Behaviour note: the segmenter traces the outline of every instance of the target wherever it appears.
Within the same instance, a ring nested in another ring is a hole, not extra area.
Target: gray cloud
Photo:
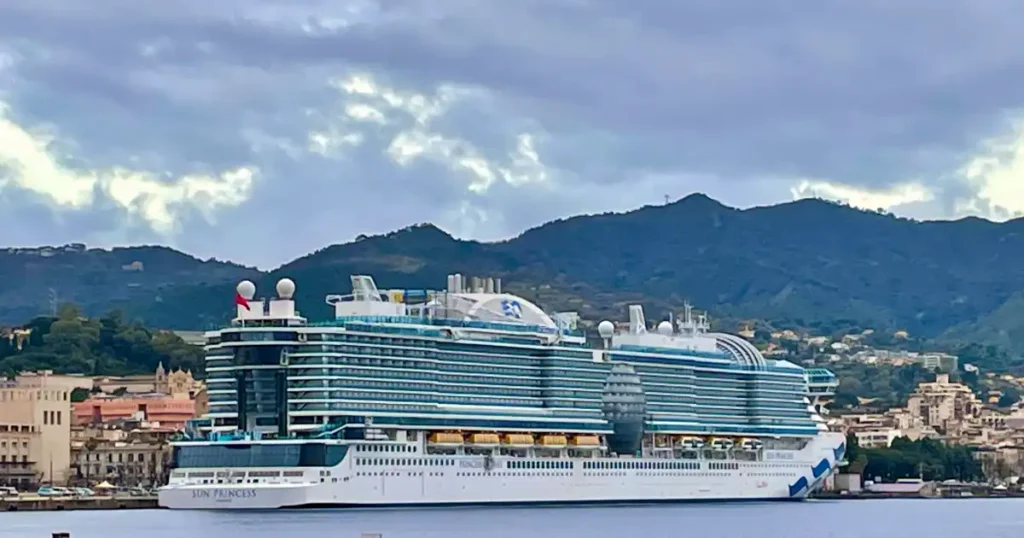
[[[3,183],[4,155],[0,152],[0,223],[33,222],[32,228],[0,227],[0,243],[164,241],[197,253],[271,265],[329,243],[425,221],[435,221],[458,234],[487,239],[506,237],[545,220],[584,211],[623,209],[699,191],[742,206],[778,202],[798,193],[875,192],[914,182],[927,191],[928,199],[891,204],[918,218],[950,217],[968,211],[999,219],[1024,211],[1024,190],[993,199],[990,177],[1012,177],[1013,146],[1000,164],[1004,172],[970,180],[960,172],[987,140],[1015,133],[1013,121],[1024,100],[1016,89],[1024,77],[1024,40],[1015,27],[1024,10],[1020,2],[973,0],[793,4],[785,1],[694,2],[599,0],[423,0],[419,1],[233,0],[141,4],[125,1],[16,0],[0,3],[0,57],[14,57],[13,67],[0,67],[0,96],[11,122],[35,137],[41,130],[53,139],[45,150],[66,173],[102,177],[90,202],[60,205],[41,193],[43,178]],[[130,170],[147,197],[128,198],[111,169]],[[251,185],[236,183],[225,193],[219,174],[241,168],[256,170]],[[369,93],[341,89],[360,75],[375,88]],[[8,175],[29,168],[8,156]],[[148,201],[165,201],[169,216],[163,217]],[[202,190],[182,177],[207,176]]]

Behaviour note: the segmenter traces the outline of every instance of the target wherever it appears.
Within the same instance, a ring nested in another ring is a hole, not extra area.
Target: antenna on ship
[[[692,319],[692,307],[688,301],[684,301],[683,319],[678,324],[680,332],[685,335],[690,336],[694,333]]]

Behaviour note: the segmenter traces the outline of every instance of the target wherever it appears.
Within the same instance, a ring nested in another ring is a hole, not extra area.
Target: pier
[[[24,497],[0,499],[0,512],[9,511],[54,511],[77,510],[116,510],[139,509],[154,509],[159,508],[156,496],[118,497],[101,496],[91,497],[60,497],[22,496]]]

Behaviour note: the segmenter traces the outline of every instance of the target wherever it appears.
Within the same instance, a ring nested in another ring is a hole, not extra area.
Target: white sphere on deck
[[[614,333],[614,325],[611,321],[605,320],[599,323],[598,328],[599,335],[603,338],[611,338]]]
[[[295,282],[288,278],[281,278],[276,285],[276,289],[278,296],[282,299],[290,299],[293,297],[296,287]]]
[[[657,332],[662,335],[666,335],[667,336],[673,334],[673,328],[671,322],[667,321],[663,321],[658,324],[657,328]]]
[[[236,289],[237,293],[247,300],[251,300],[255,296],[256,290],[255,284],[251,281],[247,280],[243,280],[237,285]]]

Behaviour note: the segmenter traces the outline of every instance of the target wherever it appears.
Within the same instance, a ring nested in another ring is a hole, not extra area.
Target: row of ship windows
[[[469,392],[478,391],[482,388],[496,392],[515,391],[518,395],[529,396],[555,393],[578,396],[599,395],[603,393],[604,382],[579,382],[573,379],[545,377],[541,379],[494,378],[485,376],[437,375],[428,380],[420,379],[399,381],[389,377],[385,371],[382,377],[375,371],[348,370],[338,372],[334,375],[293,375],[289,377],[289,385],[294,388],[342,388],[346,387],[419,389],[431,391],[443,390],[449,392]],[[675,398],[682,402],[699,396],[727,399],[732,397],[747,398],[751,387],[734,387],[723,393],[722,388],[686,385],[666,385],[642,381],[647,393],[664,398]],[[792,391],[773,391],[754,387],[758,395],[790,402],[799,395]],[[232,378],[225,383],[215,382],[218,387],[235,385]],[[663,390],[691,392],[693,394],[671,394]]]
[[[306,341],[346,342],[343,344],[305,344],[303,349],[318,348],[326,353],[335,349],[359,351],[376,348],[388,349],[391,354],[405,354],[409,356],[425,356],[450,350],[464,354],[479,353],[482,344],[443,342],[444,351],[433,349],[438,343],[419,339],[392,338],[373,335],[311,333],[303,336]],[[592,361],[593,351],[589,349],[573,350],[562,347],[557,349],[509,347],[505,348],[495,348],[494,360],[513,360],[518,359],[535,363],[539,360],[535,355],[539,352],[545,355],[543,360],[574,360],[582,362]],[[720,353],[709,354],[694,352],[669,359],[672,363],[663,367],[669,368],[683,366],[708,367],[737,367],[734,363],[721,364],[730,360],[727,355]],[[296,333],[273,332],[246,332],[237,333],[224,333],[228,341],[250,340],[259,341],[277,341],[293,342],[298,340]],[[613,359],[647,362],[663,360],[614,351],[610,354]],[[365,326],[372,332],[387,333],[393,329]],[[535,343],[531,338],[520,342],[526,344]]]
[[[436,405],[418,403],[398,404],[376,401],[343,401],[289,400],[289,409],[299,411],[349,410],[384,411],[417,411],[426,412],[437,411]],[[693,411],[696,415],[725,423],[747,423],[751,418],[762,419],[772,424],[794,423],[803,425],[811,419],[807,413],[791,416],[781,414],[761,415],[735,415],[707,412],[698,408]],[[568,417],[591,418],[602,416],[601,408],[594,407],[570,407],[571,402],[552,400],[544,407],[559,408],[558,417]],[[648,412],[672,416],[678,415],[679,409],[655,404],[647,404]],[[235,402],[211,402],[211,406],[222,408],[236,408]],[[460,401],[454,400],[450,403],[461,403],[465,405],[480,405],[481,401],[468,398]],[[498,411],[490,412],[474,410],[472,414],[505,414],[508,412]],[[488,404],[507,404],[502,400],[489,400]],[[246,408],[255,411],[260,411],[259,407],[254,404]],[[518,407],[541,407],[534,405],[520,405]],[[572,412],[567,409],[577,409]]]
[[[678,406],[711,409],[721,409],[724,415],[739,413],[745,413],[753,408],[762,411],[783,416],[807,416],[806,405],[801,402],[784,402],[748,400],[742,401],[738,399],[708,401],[691,398],[677,398],[651,394],[646,399],[649,405],[663,406],[668,410],[678,410]],[[366,389],[360,392],[354,392],[339,390],[289,389],[289,393],[298,394],[299,399],[321,399],[344,398],[365,399],[369,395],[375,398],[406,401],[423,400],[435,400],[443,403],[449,400],[461,402],[466,401],[466,397],[434,392],[416,392],[392,387],[389,389]],[[563,391],[551,390],[546,392],[545,397],[517,400],[525,403],[516,405],[534,406],[549,404],[553,402],[572,402],[565,406],[585,409],[600,405],[601,399],[600,395],[580,397],[571,391]],[[470,397],[476,403],[504,401],[493,394],[478,391]],[[226,401],[234,398],[230,393],[211,394],[211,401]]]
[[[414,359],[406,362],[424,362],[420,359],[429,359],[427,363],[434,364],[438,361],[448,361],[457,363],[478,362],[485,364],[504,364],[520,366],[520,374],[523,368],[537,369],[558,365],[590,371],[603,372],[607,370],[607,364],[593,362],[590,358],[574,359],[556,356],[536,357],[524,357],[502,353],[479,353],[479,347],[468,349],[464,352],[453,352],[424,348],[408,348],[379,345],[372,346],[319,346],[320,353],[316,353],[316,346],[303,346],[290,355],[290,359],[293,364],[320,364],[337,363],[338,359],[348,358],[351,364],[351,359],[379,357],[398,357]],[[680,360],[669,365],[637,364],[637,368],[653,375],[660,373],[683,372],[685,377],[693,377],[693,370]],[[207,360],[216,361],[235,358],[214,351]],[[751,377],[723,372],[720,375],[739,381],[748,381]],[[794,381],[804,382],[803,375],[793,374]],[[775,380],[759,377],[763,382],[772,382]],[[630,356],[623,356],[619,359],[630,360]],[[701,366],[714,368],[714,364]],[[342,354],[350,355],[345,358]]]
[[[439,338],[443,335],[439,329],[405,329],[394,327],[383,327],[361,322],[343,324],[351,332],[345,333],[308,333],[305,337],[307,341],[340,342],[370,345],[383,345],[391,347],[417,347],[437,345],[436,342],[424,341],[423,337]],[[552,351],[546,346],[540,346],[535,336],[505,337],[499,341],[534,346],[528,349],[514,348],[502,351],[510,355],[532,355],[538,351],[547,352]],[[697,363],[701,358],[711,359],[707,362],[719,362],[729,360],[728,354],[718,352],[697,352],[679,353],[679,360],[689,360]],[[581,347],[577,350],[572,349],[572,345],[564,344],[555,351],[561,356],[589,360],[593,353],[592,349]],[[442,344],[447,349],[459,350],[467,352],[479,350],[481,344],[469,343],[462,343],[446,341]],[[295,341],[298,337],[277,331],[270,336],[249,336],[244,338],[254,340],[272,340],[276,338],[280,341]],[[415,338],[406,338],[395,333],[407,334]],[[627,353],[613,353],[617,355],[634,356]],[[526,333],[534,330],[523,327]],[[506,330],[516,328],[509,325]],[[240,337],[231,337],[236,341]],[[361,334],[357,331],[371,334]]]
[[[320,423],[339,415],[352,416],[373,416],[376,424],[389,427],[427,429],[492,429],[499,420],[503,427],[521,430],[554,431],[591,431],[605,434],[603,421],[597,422],[593,418],[583,419],[562,416],[553,421],[536,421],[523,416],[513,417],[506,413],[486,414],[475,411],[471,417],[456,417],[435,411],[426,413],[359,411],[292,411],[297,420],[310,420],[304,424]],[[682,423],[673,420],[674,416],[654,413],[648,429],[653,433],[726,435],[789,436],[813,436],[818,434],[817,424],[809,420],[793,424],[774,424],[780,421],[762,420],[745,424],[727,424],[697,417],[695,424],[692,419]],[[218,424],[234,426],[237,422],[237,412],[219,407],[211,410],[209,416],[216,419]],[[773,448],[799,450],[807,440],[769,439],[766,444],[780,444]],[[276,417],[265,424],[261,423],[261,417],[257,417],[257,424],[271,426],[276,425]]]
[[[456,477],[502,477],[515,478],[538,477],[571,477],[572,472],[501,472],[481,472],[459,471],[455,473]],[[639,477],[678,477],[678,475],[689,475],[689,477],[727,477],[728,472],[656,472],[646,472],[642,471],[634,473]],[[360,471],[355,473],[356,477],[400,477],[401,472],[375,471]],[[797,477],[797,472],[750,472],[747,477]],[[584,471],[584,477],[626,477],[629,472],[606,472]],[[405,473],[407,478],[430,477],[443,477],[444,472],[426,472],[422,471],[410,471]],[[697,470],[697,467],[687,467],[680,470]],[[338,483],[338,478],[333,480]]]
[[[404,404],[396,404],[373,402],[313,402],[307,403],[291,401],[289,408],[296,411],[342,411],[353,410],[403,412],[417,411],[422,412],[436,412],[438,408],[434,405]],[[568,418],[576,417],[585,418],[594,418],[594,412],[581,411],[577,412],[559,412],[559,417]],[[473,414],[480,415],[503,415],[508,413],[495,411],[491,413],[474,410]],[[467,400],[467,403],[480,403]],[[227,402],[218,402],[219,405]]]
[[[399,348],[344,348],[324,354],[298,353],[290,355],[291,365],[318,365],[368,364],[377,357],[402,358],[411,360],[396,360],[398,364],[419,369],[458,369],[458,365],[474,368],[504,364],[514,366],[517,375],[539,370],[549,371],[561,367],[577,373],[580,377],[603,378],[607,375],[608,363],[547,357],[541,359],[513,358],[492,354],[470,353],[425,352],[421,355],[412,356]],[[681,366],[666,366],[643,364],[634,364],[639,374],[654,377],[692,379],[696,377],[718,376],[722,379],[739,383],[756,382],[760,383],[805,384],[805,378],[798,374],[783,378],[752,377],[748,375],[739,375],[725,371],[695,373],[692,369]]]
[[[566,477],[572,476],[571,472],[455,472],[456,477],[507,477],[514,478],[544,476],[553,477],[557,476]],[[728,476],[728,473],[712,472],[639,472],[634,475],[643,477],[666,476],[699,476],[703,477],[712,476]],[[403,473],[393,472],[357,472],[356,477],[398,477]],[[608,476],[629,476],[627,472],[599,472],[590,471],[582,473],[585,477]],[[405,477],[442,477],[447,474],[443,472],[406,472]],[[797,473],[752,473],[747,476],[797,476]]]
[[[457,393],[508,395],[535,398],[553,397],[578,398],[600,400],[603,394],[604,388],[595,388],[587,390],[570,390],[558,388],[534,388],[495,386],[475,384],[459,385],[456,378],[447,383],[440,379],[436,382],[417,381],[405,382],[356,377],[352,378],[311,380],[307,381],[291,381],[289,391],[298,393],[302,389],[316,390],[321,389],[335,389],[347,388],[373,390],[380,389],[407,392],[420,391],[430,393],[442,392]],[[648,392],[649,398],[669,402],[692,403],[696,397],[708,397],[725,400],[741,400],[747,402],[748,395],[740,393],[733,396],[725,395],[713,389],[700,388],[689,394],[670,394],[653,391]],[[792,396],[789,405],[801,409],[805,407],[799,402],[793,403]],[[438,376],[455,378],[459,376]]]
[[[408,459],[390,459],[368,458],[356,458],[355,463],[359,466],[369,465],[380,466],[426,466],[430,467],[439,466],[455,466],[455,460],[445,459],[426,458]]]
[[[514,469],[573,469],[573,462],[567,461],[508,461],[506,464],[507,468]]]
[[[515,479],[533,477],[571,477],[572,473],[563,471],[533,472],[526,471],[520,472],[479,472],[461,471],[455,473],[456,477],[506,477]],[[641,472],[634,473],[639,477],[678,477],[678,475],[688,475],[688,477],[726,477],[727,472]],[[373,471],[355,472],[356,477],[400,477],[400,472]],[[612,472],[584,471],[584,477],[625,477],[630,473],[624,472]],[[423,477],[424,471],[406,472],[406,477]],[[444,472],[426,472],[427,477],[443,477]],[[791,475],[795,478],[797,474],[780,473],[776,475]],[[760,477],[767,477],[770,473],[763,473]]]
[[[410,339],[352,333],[342,334],[308,333],[303,335],[306,343],[303,348],[318,348],[323,351],[329,351],[335,349],[350,349],[353,344],[360,349],[376,347],[424,352],[433,352],[434,348],[425,346],[435,346],[439,343],[420,339]],[[589,349],[572,350],[564,346],[554,350],[546,346],[540,348],[536,339],[509,339],[505,341],[522,345],[534,345],[534,348],[512,347],[493,348],[505,357],[529,357],[534,361],[538,352],[546,354],[557,352],[559,358],[583,360],[592,360],[593,350]],[[260,341],[266,342],[272,341],[300,343],[298,334],[285,332],[271,332],[242,331],[238,332],[224,332],[219,342]],[[440,343],[447,350],[465,353],[479,352],[482,344],[447,342]],[[680,356],[677,360],[700,364],[699,352],[689,356]],[[716,353],[709,362],[713,363],[728,360],[726,355]],[[369,330],[369,332],[382,332],[391,330],[379,331],[377,327],[365,326],[355,330]],[[624,357],[633,357],[633,355],[613,352],[613,358]]]
[[[702,416],[685,425],[671,424],[660,424],[656,421],[648,426],[651,432],[762,435],[813,435],[817,433],[816,423],[809,420],[756,419],[744,418],[728,421],[713,417]],[[493,421],[521,423],[507,414],[473,413],[473,418],[452,418],[435,412],[423,414],[417,421],[434,426],[468,427],[467,423],[477,427],[493,426]],[[591,422],[602,418],[594,415],[579,417],[571,414],[559,413],[557,418],[565,422],[549,423],[535,423],[534,426],[549,431],[572,429],[589,429],[600,430],[600,426]],[[232,420],[236,414],[234,408],[217,407],[211,414],[221,419]],[[395,417],[379,417],[382,422],[393,423],[404,422]],[[324,410],[297,409],[292,412],[305,412],[320,413]],[[573,420],[589,420],[589,423],[577,423]],[[264,425],[273,426],[277,422],[272,420]]]
[[[444,370],[478,370],[482,367],[493,367],[517,376],[560,368],[576,373],[578,377],[603,379],[608,369],[607,363],[580,362],[556,365],[549,361],[544,365],[535,367],[503,366],[486,355],[469,356],[458,360],[424,360],[387,354],[316,354],[292,353],[287,355],[291,366],[336,366],[350,364],[374,364],[384,360],[387,364],[413,368],[421,371]],[[690,370],[676,368],[667,372],[662,368],[637,364],[633,365],[640,374],[672,381],[691,381],[696,377],[717,378],[738,383],[755,382],[765,384],[806,384],[805,378],[798,374],[785,377],[742,376],[724,371],[701,371],[697,374]],[[213,355],[207,358],[210,368],[247,365],[252,359],[248,356],[253,349],[236,349],[237,357]],[[276,354],[273,358],[275,363],[280,360]]]
[[[336,392],[332,394],[322,393],[307,394],[303,397],[289,398],[289,409],[307,411],[321,409],[394,409],[427,410],[436,409],[436,404],[488,405],[534,408],[557,408],[565,410],[559,413],[564,416],[596,416],[602,413],[599,401],[575,401],[553,398],[542,401],[501,398],[438,396],[435,402],[423,402],[424,398],[416,395],[393,395],[383,396],[379,394]],[[728,422],[745,422],[752,418],[789,419],[803,421],[810,419],[808,411],[783,410],[766,407],[754,408],[739,406],[732,410],[720,410],[706,404],[692,405],[682,411],[677,404],[664,404],[649,400],[646,406],[648,412],[665,414],[671,416],[684,412]],[[259,398],[249,394],[246,409],[260,412],[264,406],[276,406],[277,400],[271,395],[261,394]],[[237,407],[237,398],[230,394],[211,395],[210,405],[220,408],[227,407]],[[376,396],[375,400],[366,399]]]
[[[701,467],[699,462],[683,462],[671,461],[661,462],[639,461],[600,461],[596,462],[583,462],[583,469],[653,469],[664,470],[668,469],[681,470],[697,470]]]
[[[405,445],[355,445],[354,450],[357,452],[415,452],[416,450],[413,446]]]
[[[585,470],[701,470],[701,462],[690,461],[583,461],[581,466]],[[389,466],[402,467],[407,466],[446,467],[455,466],[456,461],[448,459],[421,458],[407,459],[357,458],[354,463],[358,466]],[[527,461],[506,461],[504,468],[522,470],[570,470],[574,468],[574,462],[554,460],[547,461],[541,460],[531,460]],[[743,464],[736,462],[708,462],[707,469],[712,470],[739,470],[748,467],[768,466],[777,467],[783,466],[790,467],[799,467],[799,465],[757,464]],[[501,468],[501,462],[496,462],[496,466]]]
[[[505,372],[502,368],[485,366],[470,369],[465,373],[474,375],[458,375],[433,373],[389,363],[394,361],[373,361],[382,368],[370,367],[355,368],[342,366],[331,368],[291,368],[289,379],[309,377],[314,379],[335,378],[344,376],[398,378],[423,382],[451,382],[478,383],[485,380],[489,384],[541,388],[554,382],[567,388],[580,388],[599,390],[604,384],[607,376],[596,376],[591,381],[574,379],[575,372],[556,369],[547,370],[540,376],[524,377],[521,373]],[[640,374],[640,380],[646,386],[664,386],[671,389],[700,389],[704,390],[719,389],[733,390],[740,394],[753,390],[767,394],[803,394],[807,392],[807,385],[774,383],[768,384],[748,381],[718,380],[707,377],[701,377],[681,385],[677,383],[657,384],[648,375]],[[215,383],[234,381],[235,370],[210,370],[210,382]],[[481,372],[491,372],[495,375],[487,375]],[[274,373],[264,372],[269,377]],[[508,375],[504,378],[495,376]]]
[[[378,399],[400,401],[423,401],[445,403],[449,402],[462,403],[466,402],[477,403],[487,402],[496,403],[506,400],[515,400],[516,404],[525,406],[550,405],[552,401],[568,402],[567,407],[586,409],[601,405],[601,395],[579,397],[575,391],[545,390],[545,398],[508,398],[505,390],[500,390],[460,393],[416,391],[399,388],[396,383],[364,383],[365,387],[349,386],[347,390],[316,387],[288,388],[289,400],[328,399]],[[701,408],[709,411],[718,410],[723,414],[745,413],[752,411],[791,416],[807,416],[807,406],[804,402],[793,399],[789,401],[754,397],[744,400],[738,398],[680,397],[667,396],[662,393],[649,393],[645,398],[649,404],[667,406],[677,411]],[[264,386],[257,383],[247,383],[246,395],[249,400],[255,402],[273,403],[277,401],[277,389],[273,386]],[[235,401],[237,397],[234,387],[215,385],[219,388],[209,390],[210,402],[224,402]],[[446,388],[438,385],[438,389]]]
[[[421,374],[412,376],[399,382],[394,380],[395,372],[391,370],[382,371],[372,368],[338,368],[334,369],[293,369],[289,378],[290,386],[318,386],[339,387],[357,384],[378,387],[400,386],[407,387],[420,386],[434,388],[441,384],[452,391],[463,390],[462,386],[503,388],[507,387],[511,390],[522,391],[523,395],[535,394],[554,383],[560,388],[575,389],[597,393],[603,392],[604,382],[599,380],[587,381],[546,375],[540,378],[500,377],[484,375]],[[770,395],[787,396],[792,398],[799,387],[793,386],[784,391],[749,386],[739,387],[727,387],[705,386],[705,379],[698,380],[701,386],[654,383],[645,376],[641,376],[643,385],[654,393],[659,389],[677,391],[681,389],[700,395],[724,397],[722,390],[728,390],[743,398],[751,389]],[[230,371],[212,373],[209,382],[214,385],[233,385],[235,381]]]

